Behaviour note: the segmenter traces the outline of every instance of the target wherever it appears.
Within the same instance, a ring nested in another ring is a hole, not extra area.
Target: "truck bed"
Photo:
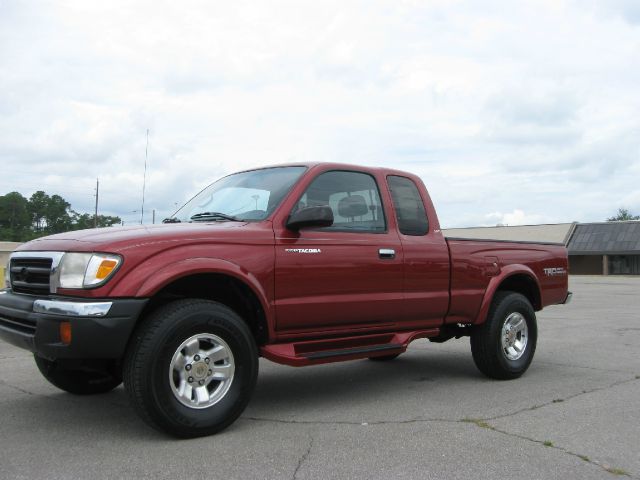
[[[540,310],[546,306],[563,302],[566,297],[568,266],[566,250],[563,244],[549,243],[479,239],[445,237],[450,252],[451,276],[450,288],[451,294],[450,309],[445,323],[480,323],[486,314],[488,306],[484,304],[487,298],[493,298],[493,291],[498,288],[498,279],[502,280],[513,271],[518,273],[509,278],[514,286],[526,285],[535,295],[537,301],[533,303],[534,310]]]

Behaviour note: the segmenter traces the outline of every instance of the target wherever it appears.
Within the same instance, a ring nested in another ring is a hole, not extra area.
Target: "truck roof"
[[[383,167],[374,167],[348,163],[336,162],[286,162],[288,163],[277,164],[273,164],[246,169],[241,171],[249,171],[269,168],[286,167],[293,167],[297,166],[306,167],[310,169],[321,168],[327,168],[339,170],[358,170],[372,172],[378,172],[383,174],[400,175],[410,177],[414,177],[417,175],[405,171]]]

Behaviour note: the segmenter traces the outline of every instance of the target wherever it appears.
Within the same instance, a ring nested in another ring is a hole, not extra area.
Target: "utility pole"
[[[149,133],[149,129],[147,129],[146,141],[145,156],[144,170],[143,183],[142,198],[141,217],[140,224],[143,225],[144,215],[144,209],[145,195],[146,181],[147,165],[148,153]]]
[[[155,223],[156,210],[154,209],[153,208],[152,224],[156,224]]]
[[[96,182],[96,192],[95,196],[96,198],[95,207],[94,224],[94,228],[97,228],[98,224],[98,208],[99,188],[99,180],[97,177]]]

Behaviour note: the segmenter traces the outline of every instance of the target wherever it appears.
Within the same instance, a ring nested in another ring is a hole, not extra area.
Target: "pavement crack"
[[[541,445],[547,448],[551,448],[570,456],[575,457],[589,464],[599,468],[610,474],[618,476],[625,476],[629,478],[637,479],[640,478],[624,470],[610,466],[597,460],[594,460],[585,455],[577,453],[563,447],[559,446],[548,440],[540,440],[523,435],[502,430],[489,423],[485,420],[477,419],[471,419],[467,418],[460,421],[460,422],[473,424],[480,428],[482,428],[507,436]]]
[[[612,383],[606,386],[593,388],[594,389],[586,390],[561,398],[557,398],[547,402],[527,407],[508,413],[491,417],[485,417],[481,419],[484,421],[489,421],[507,418],[518,415],[518,414],[543,408],[547,406],[565,402],[581,396],[605,390],[629,383],[635,382],[639,379],[638,376],[634,376],[634,377]]]
[[[309,443],[306,450],[303,454],[299,459],[296,467],[294,471],[292,479],[296,480],[299,471],[303,465],[306,461],[311,452],[312,448],[313,448],[314,440],[313,436],[309,436]]]
[[[609,369],[587,366],[569,364],[558,362],[552,362],[541,360],[536,360],[536,364],[548,365],[553,366],[558,366],[572,368],[591,370],[595,371],[611,373],[618,373],[626,375],[632,373],[632,372],[615,369]]]
[[[25,394],[32,396],[42,396],[47,397],[44,395],[38,394],[14,385],[10,384],[3,380],[0,380],[0,385],[3,385],[8,387]]]
[[[404,420],[363,421],[359,422],[353,421],[335,421],[313,420],[289,420],[260,417],[251,417],[243,416],[242,419],[251,421],[277,423],[281,424],[302,425],[336,425],[359,426],[393,425],[398,425],[418,423],[458,423],[459,420],[452,419],[430,418],[420,418]]]

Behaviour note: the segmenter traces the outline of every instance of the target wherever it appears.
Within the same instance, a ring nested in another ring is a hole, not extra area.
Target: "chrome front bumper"
[[[87,317],[103,317],[108,314],[113,302],[74,302],[54,300],[36,300],[33,305],[33,312],[38,313],[60,315],[78,317],[78,316]]]

